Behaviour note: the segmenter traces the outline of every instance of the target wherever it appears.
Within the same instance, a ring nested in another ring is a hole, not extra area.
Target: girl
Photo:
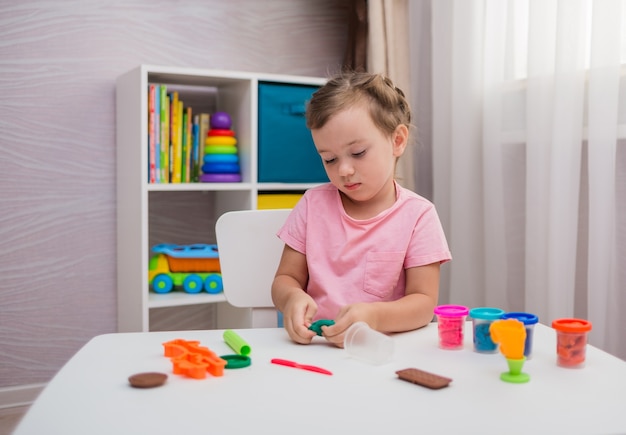
[[[275,307],[283,313],[284,325],[291,339],[298,343],[309,344],[316,333],[308,328],[314,320],[332,319],[336,324],[322,327],[324,338],[342,348],[344,333],[353,322],[364,321],[372,328],[382,332],[398,332],[416,329],[430,322],[438,300],[440,265],[452,258],[434,205],[424,198],[400,186],[394,177],[397,160],[403,153],[408,143],[411,118],[409,106],[403,93],[389,79],[377,74],[352,72],[340,74],[330,80],[314,94],[306,109],[307,124],[330,182],[308,190],[293,210],[278,235],[286,244],[272,286],[272,296]]]

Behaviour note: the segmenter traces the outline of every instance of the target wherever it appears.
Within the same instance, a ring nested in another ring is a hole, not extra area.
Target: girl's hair
[[[343,72],[331,78],[327,83],[314,93],[307,106],[306,114],[307,128],[312,129],[318,129],[323,127],[332,116],[356,104],[363,102],[367,103],[371,117],[375,125],[387,135],[391,135],[401,123],[411,128],[411,118],[410,107],[402,90],[396,87],[390,79],[380,74],[361,72]]]

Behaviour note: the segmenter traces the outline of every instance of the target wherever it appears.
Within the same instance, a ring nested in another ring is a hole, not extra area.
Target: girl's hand
[[[302,344],[309,344],[316,335],[314,331],[308,329],[312,322],[312,320],[317,311],[317,305],[311,297],[304,292],[291,295],[283,313],[283,318],[284,326],[292,340],[297,343]]]
[[[364,322],[376,330],[374,305],[366,303],[357,303],[350,305],[344,306],[339,312],[335,319],[335,324],[331,326],[322,326],[323,336],[330,342],[336,346],[342,348],[344,347],[344,338],[346,330],[354,323],[360,321]]]

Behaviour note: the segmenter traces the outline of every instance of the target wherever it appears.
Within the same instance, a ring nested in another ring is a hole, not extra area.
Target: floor
[[[24,414],[28,410],[28,406],[18,407],[0,409],[0,435],[11,435]]]

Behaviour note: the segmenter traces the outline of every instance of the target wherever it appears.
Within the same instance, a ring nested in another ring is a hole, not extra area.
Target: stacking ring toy
[[[235,154],[207,154],[203,156],[203,162],[207,164],[214,163],[238,163],[239,157]]]
[[[205,140],[205,145],[209,146],[210,145],[221,145],[223,146],[228,145],[233,146],[237,144],[237,139],[231,136],[208,136]]]
[[[208,145],[204,147],[205,155],[210,154],[236,154],[237,152],[237,148],[236,146],[228,145]]]
[[[204,174],[200,176],[200,182],[241,182],[241,174],[225,174],[213,173],[211,174]]]
[[[228,129],[210,129],[207,134],[209,136],[234,136],[235,134],[234,130]]]
[[[210,129],[230,129],[232,125],[232,120],[229,114],[225,112],[221,111],[219,112],[215,112],[210,118]]]
[[[205,163],[202,167],[202,171],[205,173],[240,173],[240,167],[238,163]]]

